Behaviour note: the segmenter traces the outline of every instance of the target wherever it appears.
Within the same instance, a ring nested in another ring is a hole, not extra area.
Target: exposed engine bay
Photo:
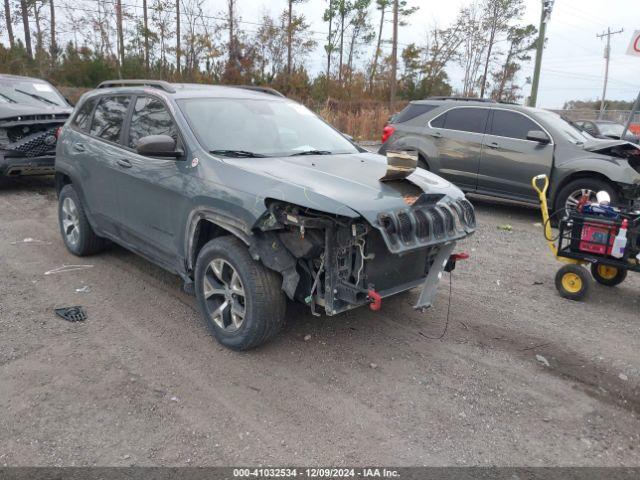
[[[34,159],[46,156],[54,157],[55,153],[57,129],[62,126],[68,117],[68,113],[60,113],[56,114],[29,115],[3,119],[0,123],[0,155],[6,159],[7,166],[6,175],[17,175],[47,173],[43,169],[53,171],[53,165],[31,165],[27,163],[14,161],[10,159]]]
[[[258,223],[258,229],[251,247],[251,253],[268,267],[281,273],[283,277],[283,289],[288,296],[309,306],[315,315],[322,308],[327,315],[333,315],[424,284],[424,289],[416,308],[424,308],[431,305],[440,274],[448,261],[457,240],[472,233],[475,228],[475,217],[472,205],[464,198],[447,202],[439,195],[425,194],[411,205],[397,212],[382,212],[376,225],[372,225],[362,218],[348,218],[324,213],[278,201],[269,202],[267,212]]]

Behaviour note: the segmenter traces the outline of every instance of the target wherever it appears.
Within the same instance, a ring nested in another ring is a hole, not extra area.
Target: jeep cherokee
[[[334,315],[364,304],[378,309],[382,298],[423,285],[416,309],[430,306],[443,269],[452,267],[454,244],[475,230],[474,209],[459,189],[431,173],[401,166],[408,156],[398,152],[395,160],[364,151],[305,107],[270,89],[176,84],[154,81],[111,81],[82,97],[72,117],[59,134],[56,164],[60,230],[68,251],[80,256],[100,251],[109,239],[182,276],[187,290],[194,290],[202,313],[214,336],[225,346],[240,350],[257,346],[275,334],[284,321],[286,297],[306,304],[314,314]]]

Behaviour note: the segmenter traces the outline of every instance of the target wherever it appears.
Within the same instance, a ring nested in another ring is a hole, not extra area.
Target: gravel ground
[[[270,344],[248,353],[233,353],[212,340],[197,312],[194,299],[181,292],[179,279],[115,245],[101,255],[78,260],[65,250],[56,225],[56,201],[51,178],[34,178],[0,182],[0,465],[211,465],[254,464],[365,465],[565,465],[640,466],[640,322],[638,311],[640,276],[630,275],[625,283],[613,289],[596,286],[586,302],[576,303],[559,298],[552,283],[558,264],[550,255],[543,240],[537,209],[473,198],[479,217],[479,231],[459,246],[472,255],[454,271],[450,323],[442,340],[431,340],[444,330],[449,292],[445,274],[435,307],[422,314],[410,308],[418,292],[388,299],[379,313],[363,309],[333,318],[313,318],[304,307],[290,306],[285,330]],[[72,324],[55,317],[54,307],[83,304],[88,314],[87,322]],[[81,271],[44,274],[63,265],[91,264]],[[512,233],[497,229],[503,223],[513,225]]]

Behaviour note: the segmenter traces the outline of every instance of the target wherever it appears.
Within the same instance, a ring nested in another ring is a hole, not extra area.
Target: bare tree
[[[9,39],[9,44],[11,49],[15,48],[15,40],[13,32],[12,17],[11,12],[11,8],[9,0],[4,0],[4,11],[5,15],[6,27]]]
[[[181,40],[180,23],[180,0],[176,0],[176,69],[178,74],[180,74],[181,68],[181,51],[180,44]]]
[[[50,50],[51,62],[53,66],[56,61],[57,56],[56,33],[56,28],[55,5],[54,0],[49,0],[50,12]]]
[[[27,52],[28,57],[32,59],[33,58],[33,54],[31,42],[31,35],[29,21],[29,15],[27,1],[25,0],[20,0],[21,12],[22,19],[24,31],[25,45]]]
[[[124,62],[124,41],[123,24],[122,5],[121,0],[115,0],[116,21],[117,37],[118,62],[119,68],[119,75],[121,78],[121,68]]]
[[[395,109],[396,92],[397,88],[397,82],[398,38],[398,24],[399,20],[398,15],[399,0],[394,0],[393,7],[393,32],[392,43],[391,66],[390,91],[390,109],[393,113]]]
[[[485,0],[484,4],[485,16],[483,24],[483,30],[488,33],[487,49],[480,91],[480,98],[483,98],[487,84],[487,76],[493,48],[496,43],[499,39],[497,38],[499,34],[507,32],[511,21],[520,18],[523,12],[523,0]]]
[[[143,25],[144,33],[143,31],[144,39],[144,52],[145,70],[148,74],[150,67],[149,35],[148,16],[148,11],[147,0],[143,0]]]
[[[377,71],[379,58],[381,53],[381,49],[383,29],[384,24],[385,20],[385,15],[390,5],[392,0],[376,0],[376,7],[380,12],[380,19],[377,37],[377,43],[372,63],[371,68],[369,79],[369,90],[372,91],[375,78]]]

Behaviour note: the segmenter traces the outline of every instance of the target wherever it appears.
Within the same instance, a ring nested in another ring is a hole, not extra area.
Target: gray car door
[[[127,114],[131,98],[127,95],[115,95],[101,97],[94,111],[88,136],[74,144],[73,149],[81,149],[84,162],[81,166],[83,172],[82,185],[86,203],[91,216],[98,225],[100,230],[117,235],[119,224],[122,220],[122,212],[120,207],[118,185],[119,167],[117,163],[122,149],[122,127]]]
[[[437,150],[437,167],[433,169],[435,173],[447,179],[458,186],[466,190],[472,190],[476,189],[478,168],[481,155],[484,134],[490,110],[483,107],[455,107],[443,113],[429,122],[430,129],[429,133]]]
[[[181,158],[158,158],[140,155],[136,152],[135,148],[142,137],[153,135],[169,135],[177,141],[178,148],[184,149],[176,124],[165,103],[157,97],[149,95],[135,97],[125,139],[125,148],[121,153],[121,201],[125,204],[124,241],[139,248],[150,257],[166,265],[175,265],[180,229],[184,227],[184,221],[188,209],[189,181],[192,169],[190,163]]]
[[[526,114],[517,111],[493,108],[488,130],[484,138],[484,144],[478,174],[478,191],[483,192],[528,200],[536,199],[537,195],[531,185],[531,179],[535,176],[541,174],[550,175],[553,159],[554,146],[551,138],[543,127]],[[534,141],[527,140],[527,133],[533,130],[542,131],[548,135],[550,143],[545,144]]]

